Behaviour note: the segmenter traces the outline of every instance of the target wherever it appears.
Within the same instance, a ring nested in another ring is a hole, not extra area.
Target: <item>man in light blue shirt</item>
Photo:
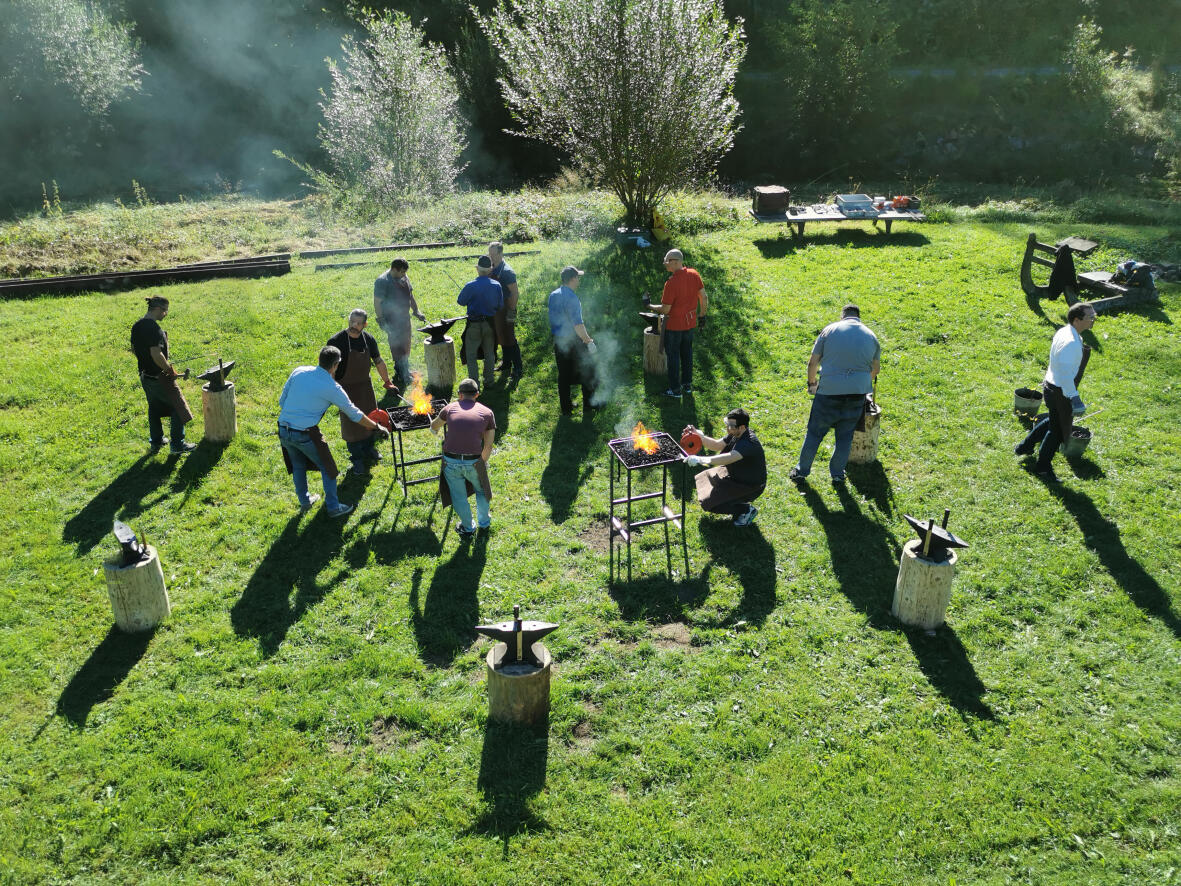
[[[484,357],[484,388],[494,383],[494,372],[496,341],[494,322],[495,315],[504,305],[502,285],[491,277],[493,267],[489,256],[483,254],[477,261],[478,277],[465,285],[458,296],[457,303],[467,308],[467,320],[463,336],[463,344],[468,375],[472,378],[478,378],[478,354],[482,349]]]
[[[309,467],[321,473],[326,510],[330,518],[340,517],[352,511],[354,506],[340,503],[337,497],[337,467],[318,425],[327,409],[333,404],[351,420],[386,437],[389,431],[369,418],[351,402],[345,391],[333,378],[341,359],[341,352],[335,346],[321,348],[317,366],[303,366],[295,368],[285,384],[280,397],[279,435],[288,469],[292,476],[301,511],[308,511],[320,496],[309,495],[306,475]]]

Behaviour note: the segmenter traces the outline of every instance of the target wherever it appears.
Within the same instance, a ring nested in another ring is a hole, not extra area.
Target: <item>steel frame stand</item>
[[[435,455],[407,461],[404,456],[402,430],[395,427],[396,439],[396,448],[393,435],[391,435],[391,448],[394,459],[395,478],[400,481],[404,497],[410,486],[439,480],[437,474],[425,477],[408,478],[407,467],[417,465],[443,461],[441,453]]]
[[[613,451],[609,450],[609,484],[610,504],[609,527],[609,585],[614,584],[617,576],[621,577],[622,569],[623,546],[620,547],[618,562],[616,558],[616,538],[619,537],[626,546],[627,556],[627,579],[630,584],[632,577],[631,550],[633,530],[648,525],[663,524],[665,531],[665,548],[669,572],[671,577],[671,544],[668,529],[670,523],[681,532],[681,543],[687,559],[687,549],[685,545],[685,482],[686,472],[684,461],[680,462],[682,487],[679,513],[668,506],[668,461],[661,464],[662,483],[660,491],[633,495],[632,482],[633,470],[625,468]],[[633,503],[657,498],[661,499],[661,516],[639,520],[633,520]],[[619,473],[625,471],[627,476],[626,495],[616,499],[615,488]],[[616,516],[616,506],[624,506],[626,519]]]

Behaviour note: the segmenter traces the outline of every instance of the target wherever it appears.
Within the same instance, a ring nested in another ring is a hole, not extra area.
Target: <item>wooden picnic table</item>
[[[926,217],[922,212],[906,210],[880,211],[876,217],[865,218],[849,217],[843,214],[835,204],[817,204],[799,210],[775,213],[756,213],[752,208],[749,212],[756,222],[762,224],[788,224],[794,237],[803,237],[805,223],[816,222],[870,221],[876,229],[879,221],[884,223],[885,234],[889,234],[894,221],[925,221]]]

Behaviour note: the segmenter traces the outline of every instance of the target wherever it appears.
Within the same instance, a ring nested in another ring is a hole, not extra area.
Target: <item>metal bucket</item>
[[[1041,392],[1026,388],[1019,388],[1014,391],[1014,410],[1019,414],[1031,418],[1036,416],[1042,404],[1043,396]]]
[[[1068,458],[1076,457],[1082,455],[1091,441],[1092,433],[1088,428],[1077,426],[1072,429],[1071,436],[1060,445],[1060,451]]]

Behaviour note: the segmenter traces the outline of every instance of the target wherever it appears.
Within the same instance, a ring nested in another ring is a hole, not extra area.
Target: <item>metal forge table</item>
[[[406,469],[411,466],[440,462],[442,458],[441,451],[434,455],[406,461],[404,453],[403,433],[417,430],[428,429],[433,418],[448,401],[441,398],[436,398],[432,400],[432,414],[426,415],[416,413],[408,406],[402,406],[387,410],[390,417],[394,433],[391,434],[391,448],[394,460],[395,478],[400,480],[404,496],[409,486],[424,483],[438,481],[438,471],[428,476],[410,478]]]
[[[628,582],[632,579],[631,556],[631,543],[634,530],[647,525],[664,524],[666,554],[671,575],[671,554],[668,523],[682,532],[681,545],[685,549],[684,528],[686,484],[685,452],[670,434],[662,432],[647,434],[658,447],[654,454],[635,449],[631,436],[609,441],[609,489],[610,501],[609,532],[609,585],[622,571],[622,548],[617,561],[615,545],[617,536],[626,545]],[[633,472],[646,470],[657,467],[661,469],[661,489],[657,492],[633,494]],[[668,468],[673,464],[679,464],[681,469],[681,492],[679,513],[673,510],[668,504],[669,490]],[[659,516],[637,520],[633,519],[633,503],[660,498],[661,511]],[[617,498],[615,489],[626,468],[626,496]],[[616,515],[616,507],[624,508],[625,520]]]

